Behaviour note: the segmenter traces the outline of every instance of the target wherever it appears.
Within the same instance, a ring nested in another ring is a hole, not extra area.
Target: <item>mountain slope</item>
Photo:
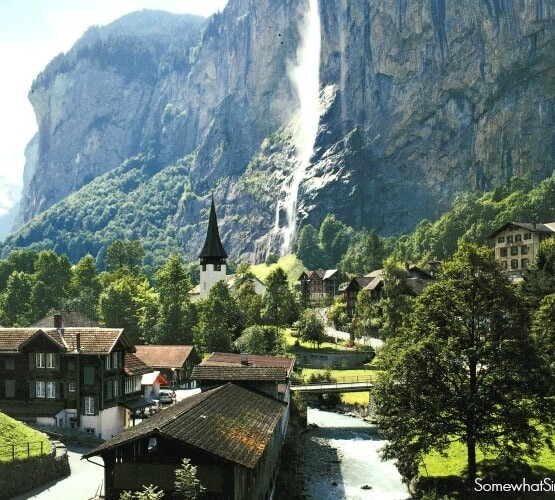
[[[34,216],[54,227],[50,243],[63,249],[67,231],[43,212],[73,193],[110,170],[115,184],[124,160],[152,151],[159,174],[187,156],[187,174],[177,199],[170,202],[176,212],[165,214],[152,225],[168,233],[183,252],[194,257],[202,244],[206,210],[214,193],[224,244],[234,259],[254,257],[259,261],[271,251],[285,253],[298,225],[307,222],[317,226],[329,211],[351,226],[376,228],[383,236],[411,230],[422,218],[434,219],[449,207],[456,192],[489,189],[517,175],[529,174],[536,181],[551,174],[555,157],[555,5],[544,0],[468,0],[464,2],[387,0],[357,1],[230,0],[223,12],[205,20],[142,11],[109,27],[90,30],[68,54],[59,56],[36,80],[30,96],[37,115],[40,132],[27,153],[27,181],[20,219],[23,231],[8,240],[9,248],[17,242],[27,245],[41,239],[40,231],[32,231]],[[303,92],[315,82],[320,109],[316,130],[310,135],[303,111],[313,104],[314,95]],[[114,234],[125,235],[130,221],[118,217],[111,224]],[[143,211],[128,206],[139,226]],[[315,33],[321,44],[313,56]],[[315,71],[310,63],[320,54]],[[56,213],[69,205],[63,201]]]

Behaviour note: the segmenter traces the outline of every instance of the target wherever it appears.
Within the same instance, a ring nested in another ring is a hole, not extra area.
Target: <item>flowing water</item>
[[[307,432],[306,441],[307,451],[304,465],[307,471],[308,493],[311,498],[319,500],[339,500],[343,499],[354,500],[402,500],[410,497],[393,462],[380,460],[379,450],[386,443],[377,434],[376,426],[365,422],[360,419],[325,411],[308,408],[307,422],[318,428]]]

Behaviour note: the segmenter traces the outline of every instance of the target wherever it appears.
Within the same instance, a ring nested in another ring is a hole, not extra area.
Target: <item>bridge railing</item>
[[[291,383],[292,386],[296,386],[303,385],[301,386],[320,385],[338,385],[343,384],[366,383],[374,383],[374,377],[366,376],[352,376],[350,377],[343,377],[330,381],[305,381],[293,380]]]

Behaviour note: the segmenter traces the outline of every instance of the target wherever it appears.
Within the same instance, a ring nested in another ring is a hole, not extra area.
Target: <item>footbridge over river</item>
[[[345,377],[332,382],[315,382],[307,383],[303,382],[299,383],[292,382],[290,389],[294,391],[309,393],[336,393],[359,392],[371,391],[373,389],[374,383],[370,377]]]

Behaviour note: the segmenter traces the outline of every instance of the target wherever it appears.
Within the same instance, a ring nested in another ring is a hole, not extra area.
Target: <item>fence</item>
[[[32,456],[42,455],[45,450],[45,441],[36,441],[34,442],[25,442],[14,444],[0,446],[0,461],[4,461],[11,460],[28,458]]]

